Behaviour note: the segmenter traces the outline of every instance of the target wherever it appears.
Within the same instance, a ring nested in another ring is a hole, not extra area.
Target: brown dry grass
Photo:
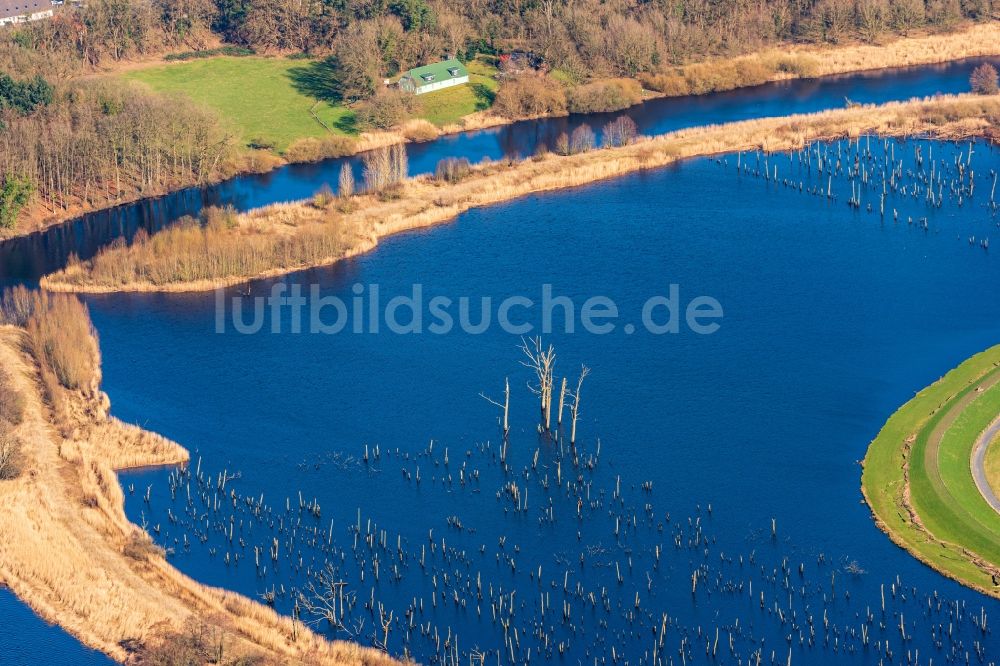
[[[273,270],[292,270],[299,266],[322,264],[345,255],[350,249],[368,243],[348,218],[328,217],[325,224],[317,224],[322,218],[321,211],[313,206],[290,206],[277,205],[256,212],[250,217],[229,216],[211,208],[208,223],[188,218],[152,237],[140,232],[129,247],[121,242],[113,244],[84,265],[73,261],[63,273],[67,276],[95,275],[106,285],[137,283],[164,285],[177,282],[192,283],[208,282],[221,277],[262,274]],[[267,220],[260,225],[256,220]],[[213,220],[225,220],[214,224]]]
[[[672,68],[639,77],[644,86],[665,96],[675,96],[723,91],[784,79],[825,76],[859,71],[941,63],[970,57],[1000,54],[1000,23],[991,22],[972,25],[955,33],[902,38],[883,45],[853,45],[836,47],[794,46],[770,49],[739,57],[719,59]]]
[[[106,396],[58,386],[66,410],[57,418],[44,389],[42,376],[48,361],[30,353],[34,346],[26,329],[0,323],[0,366],[8,380],[5,389],[17,393],[23,408],[22,422],[11,431],[23,443],[23,472],[18,478],[0,483],[0,580],[47,621],[59,624],[84,643],[122,662],[129,658],[126,645],[154,649],[186,631],[193,622],[207,629],[225,644],[227,657],[255,658],[260,663],[294,663],[387,665],[395,662],[383,653],[340,642],[331,643],[246,597],[199,584],[172,568],[142,530],[128,521],[123,509],[124,497],[114,470],[135,466],[182,463],[188,459],[187,451],[171,441],[108,417]]]
[[[329,263],[374,247],[378,239],[397,232],[441,223],[470,208],[485,206],[536,192],[571,187],[644,169],[657,168],[686,157],[759,149],[775,151],[799,148],[809,141],[870,133],[894,136],[927,133],[947,139],[985,134],[1000,118],[1000,98],[964,95],[854,108],[688,129],[624,146],[566,156],[544,155],[520,162],[492,163],[475,167],[465,179],[451,184],[423,176],[403,182],[394,198],[355,195],[350,201],[350,213],[319,209],[307,202],[277,205],[238,216],[238,224],[214,237],[221,245],[238,247],[243,240],[252,237],[254,246],[288,247],[292,236],[303,244],[349,226],[354,242],[344,244],[340,257],[326,251],[310,252],[315,261],[281,254],[282,261],[256,263],[257,271],[246,273],[198,271],[196,280],[187,279],[188,272],[158,273],[156,282],[143,278],[155,267],[170,266],[171,256],[177,251],[185,266],[203,257],[209,267],[215,250],[197,242],[176,250],[168,241],[171,231],[164,232],[161,253],[150,259],[146,246],[108,248],[89,263],[76,264],[43,279],[43,287],[59,291],[101,292],[118,291],[197,291]],[[130,267],[124,276],[121,267]]]

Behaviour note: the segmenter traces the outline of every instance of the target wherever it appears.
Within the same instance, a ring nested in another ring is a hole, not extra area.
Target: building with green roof
[[[465,66],[455,58],[444,61],[411,69],[402,76],[398,83],[400,89],[408,91],[418,95],[446,88],[469,83],[469,75]]]

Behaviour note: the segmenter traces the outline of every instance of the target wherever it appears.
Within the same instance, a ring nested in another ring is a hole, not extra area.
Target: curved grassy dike
[[[942,574],[986,594],[1000,597],[1000,517],[978,492],[971,473],[971,452],[976,439],[996,418],[1000,410],[1000,344],[969,359],[911,399],[891,416],[867,450],[861,488],[878,525],[895,543]]]

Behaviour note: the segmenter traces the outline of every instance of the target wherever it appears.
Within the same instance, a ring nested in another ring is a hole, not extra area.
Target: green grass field
[[[470,76],[469,84],[425,94],[419,97],[421,110],[419,115],[439,127],[457,122],[461,117],[487,109],[492,105],[498,83],[496,77],[496,67],[483,59],[478,59],[467,64]]]
[[[917,395],[892,416],[872,443],[866,456],[862,484],[871,509],[894,541],[934,568],[968,585],[989,593],[998,594],[990,573],[965,554],[970,550],[994,567],[1000,567],[1000,517],[981,496],[972,477],[970,460],[974,442],[1000,412],[1000,349],[999,345],[975,356]],[[909,454],[909,488],[903,474],[907,440],[913,444]],[[911,518],[910,509],[914,510],[925,530]]]
[[[356,132],[353,111],[337,103],[332,84],[333,77],[322,61],[276,57],[233,57],[218,56],[154,66],[126,73],[125,78],[145,83],[158,92],[181,93],[200,103],[219,111],[232,125],[243,141],[272,147],[280,153],[297,139],[307,137],[322,137],[330,133],[351,134]],[[495,67],[484,59],[469,63],[470,84],[425,95],[420,98],[421,116],[439,126],[455,122],[463,116],[490,107],[496,87]]]
[[[259,142],[283,151],[295,138],[328,136],[329,131],[310,114],[310,109],[329,127],[338,133],[350,132],[354,113],[349,109],[323,100],[324,94],[318,82],[310,81],[312,60],[254,57],[215,57],[181,62],[138,70],[124,74],[128,78],[146,83],[156,91],[183,93],[198,102],[217,110],[230,121],[246,142]]]

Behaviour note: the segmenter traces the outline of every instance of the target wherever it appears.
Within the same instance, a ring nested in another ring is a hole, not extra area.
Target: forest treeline
[[[66,8],[53,18],[0,33],[0,70],[30,75],[41,72],[63,79],[82,66],[175,50],[198,49],[224,42],[261,51],[282,50],[330,57],[345,98],[369,96],[383,77],[451,53],[463,59],[478,53],[521,47],[539,54],[549,66],[581,79],[593,76],[631,76],[716,55],[737,55],[783,41],[839,43],[849,39],[875,43],[890,33],[903,35],[921,28],[946,30],[963,19],[983,20],[994,16],[997,0],[662,0],[470,0],[456,4],[434,0],[93,0],[81,8]]]
[[[224,43],[245,50],[294,52],[325,58],[315,96],[351,102],[374,96],[383,78],[450,53],[462,59],[519,47],[540,55],[547,67],[561,71],[563,80],[579,84],[604,77],[641,78],[646,86],[669,93],[677,88],[670,68],[715,55],[737,55],[783,41],[839,43],[847,39],[875,43],[890,33],[904,34],[917,29],[947,30],[962,21],[992,18],[997,0],[647,0],[469,0],[458,4],[432,0],[92,0],[79,7],[62,6],[54,18],[0,30],[0,229],[13,226],[28,200],[37,195],[48,215],[157,192],[172,185],[206,182],[227,169],[236,144],[220,118],[179,98],[166,97],[120,82],[101,81],[82,76],[99,66],[165,53],[217,49]],[[638,88],[627,83],[582,86],[567,96],[538,81],[510,81],[501,87],[497,106],[512,116],[618,108],[637,102]]]
[[[31,197],[37,193],[49,213],[68,212],[79,206],[104,207],[135,195],[159,193],[170,187],[207,182],[228,167],[235,145],[218,115],[191,104],[184,98],[159,95],[131,83],[103,81],[72,82],[47,90],[47,95],[26,111],[26,101],[0,112],[3,126],[0,136],[0,228],[12,228]],[[37,79],[30,89],[40,85]]]

